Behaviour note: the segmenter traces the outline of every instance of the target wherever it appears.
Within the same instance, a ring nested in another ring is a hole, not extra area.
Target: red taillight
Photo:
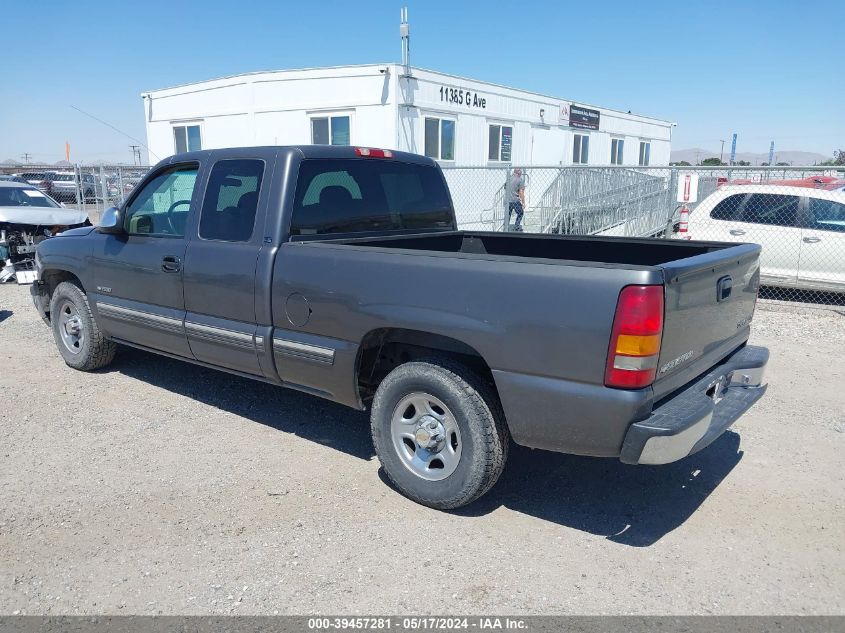
[[[354,151],[359,157],[380,158],[393,158],[393,153],[389,150],[380,149],[374,148],[356,147]]]
[[[605,383],[608,387],[632,389],[645,387],[653,383],[655,379],[662,335],[664,303],[662,286],[626,286],[620,294],[616,309],[608,354],[605,377]]]

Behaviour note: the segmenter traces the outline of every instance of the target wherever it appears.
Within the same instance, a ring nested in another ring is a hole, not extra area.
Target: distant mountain
[[[12,159],[7,159],[1,163],[0,164],[0,165],[5,166],[17,166],[21,164],[19,161]]]
[[[73,164],[66,160],[61,160],[57,162],[56,161],[55,166],[70,166]]]
[[[796,166],[806,166],[818,164],[833,157],[816,153],[793,150],[776,150],[774,162],[786,162]],[[718,150],[714,151],[700,148],[672,150],[670,161],[675,162],[686,161],[693,165],[708,158],[714,157],[718,158],[720,154]],[[754,165],[759,165],[764,162],[768,162],[768,153],[737,152],[736,161],[747,161]],[[723,156],[723,161],[728,162],[730,152],[726,151]]]

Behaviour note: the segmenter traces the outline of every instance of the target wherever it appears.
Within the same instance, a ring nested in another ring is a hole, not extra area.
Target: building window
[[[425,155],[439,160],[450,161],[454,160],[455,126],[455,121],[444,119],[426,117],[425,120],[424,141],[425,145]]]
[[[186,126],[176,126],[173,128],[175,149],[175,153],[182,153],[190,151],[197,151],[202,149],[200,125],[188,125]]]
[[[493,124],[489,126],[489,130],[488,161],[510,162],[512,157],[512,144],[513,128],[509,126]]]
[[[614,165],[623,165],[624,139],[611,139],[611,148],[610,163]]]
[[[350,145],[351,141],[350,136],[350,116],[332,116],[330,117],[315,117],[311,119],[312,144],[319,145]]]
[[[572,160],[573,164],[587,164],[589,155],[589,135],[574,134],[573,152],[573,156]]]
[[[639,159],[638,164],[641,166],[648,166],[650,162],[650,142],[640,142],[639,149]]]

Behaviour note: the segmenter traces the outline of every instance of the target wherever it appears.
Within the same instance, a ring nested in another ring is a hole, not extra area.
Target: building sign
[[[682,203],[694,203],[698,200],[699,178],[698,174],[691,174],[687,173],[682,175],[678,180],[677,202]]]
[[[599,111],[585,108],[575,105],[571,105],[569,109],[569,124],[571,127],[595,130],[599,130],[600,115]]]
[[[559,122],[564,125],[568,125],[569,123],[570,110],[568,104],[563,104],[560,106],[559,117]]]
[[[450,86],[441,86],[439,89],[440,101],[446,103],[462,105],[468,108],[486,109],[486,98],[481,96],[479,93]]]
[[[501,131],[501,161],[510,163],[512,154],[512,138],[513,128],[509,126],[502,126]]]

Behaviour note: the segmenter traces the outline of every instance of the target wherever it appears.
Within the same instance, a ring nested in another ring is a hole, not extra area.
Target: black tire
[[[54,291],[50,301],[51,327],[58,350],[67,365],[82,371],[92,371],[109,365],[115,356],[117,345],[103,336],[94,318],[86,295],[78,285],[72,282],[66,281],[59,284]],[[64,327],[63,314],[79,318],[75,323],[82,334],[77,345],[73,350],[62,333]]]
[[[393,370],[379,385],[372,404],[371,421],[372,438],[377,455],[388,478],[407,497],[421,504],[438,509],[454,509],[468,504],[482,496],[496,483],[505,465],[510,440],[498,398],[492,389],[469,369],[448,359],[435,358],[406,363]],[[391,427],[394,414],[404,397],[419,392],[429,394],[442,402],[453,416],[460,432],[461,454],[454,472],[439,481],[429,481],[414,472],[406,465],[394,444]]]

